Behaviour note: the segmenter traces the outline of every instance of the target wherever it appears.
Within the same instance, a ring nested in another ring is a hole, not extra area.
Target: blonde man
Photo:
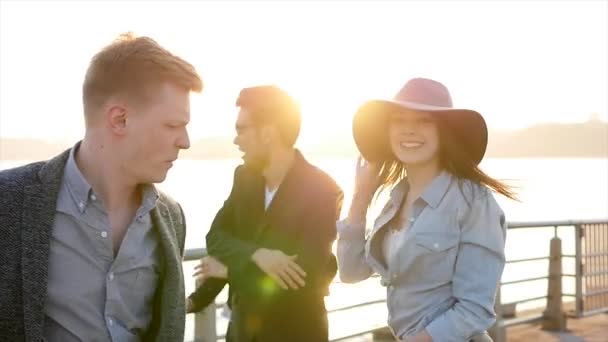
[[[185,237],[185,221],[181,206],[152,185],[164,180],[180,150],[190,148],[186,127],[190,118],[189,94],[202,91],[202,80],[192,65],[162,47],[150,38],[124,34],[95,55],[90,63],[83,83],[83,104],[85,120],[85,137],[62,154],[50,160],[0,172],[0,229],[3,237],[0,242],[0,340],[7,341],[183,341],[185,315],[184,288],[181,264]]]

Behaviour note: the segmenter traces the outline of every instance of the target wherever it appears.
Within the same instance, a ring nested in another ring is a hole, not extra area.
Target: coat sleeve
[[[217,296],[223,289],[227,282],[226,280],[222,279],[212,278],[208,278],[191,294],[189,296],[193,304],[193,312],[197,312],[205,308],[214,301]]]
[[[235,212],[235,199],[239,186],[242,169],[240,165],[235,171],[232,190],[229,196],[215,217],[206,238],[208,254],[216,258],[228,267],[228,280],[231,287],[238,288],[246,285],[247,279],[242,276],[242,271],[248,264],[252,263],[251,256],[260,247],[256,244],[252,242],[239,239],[235,236],[234,218]]]
[[[254,244],[234,237],[234,199],[236,190],[238,187],[239,174],[242,170],[238,166],[234,174],[232,190],[222,207],[216,214],[206,238],[206,242],[208,255],[212,256],[227,266],[229,273],[229,278],[235,278],[230,276],[236,269],[240,269],[242,264],[250,257],[257,248]],[[209,278],[204,281],[189,297],[194,305],[194,311],[199,311],[211,304],[227,283],[226,279]],[[236,288],[237,284],[232,285]]]

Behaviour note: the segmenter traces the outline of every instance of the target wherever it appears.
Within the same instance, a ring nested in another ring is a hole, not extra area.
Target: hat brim
[[[473,110],[441,107],[416,103],[388,100],[370,100],[358,108],[353,120],[353,136],[358,149],[363,158],[371,162],[379,162],[396,159],[391,149],[388,133],[389,114],[397,110],[410,110],[430,113],[446,123],[455,138],[470,157],[477,164],[481,163],[487,147],[488,133],[486,122],[481,114]]]

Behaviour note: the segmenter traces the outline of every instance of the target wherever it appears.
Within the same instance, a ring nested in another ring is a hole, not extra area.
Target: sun
[[[303,146],[309,146],[318,144],[320,140],[327,140],[333,138],[341,139],[351,131],[352,118],[356,109],[364,100],[362,97],[349,97],[342,95],[349,92],[347,90],[341,94],[333,94],[321,92],[316,88],[314,84],[301,83],[296,86],[294,81],[293,85],[285,88],[300,105],[302,116],[302,127],[298,145]]]

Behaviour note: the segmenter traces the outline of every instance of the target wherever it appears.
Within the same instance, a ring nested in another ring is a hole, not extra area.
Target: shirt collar
[[[146,213],[153,209],[156,205],[159,199],[159,192],[153,184],[143,184],[140,188],[142,192],[142,203],[141,208],[145,214]]]
[[[80,212],[84,212],[90,198],[92,191],[90,184],[86,180],[79,169],[75,159],[75,154],[80,145],[80,141],[70,151],[64,173],[64,181],[71,198]]]
[[[447,192],[452,180],[451,174],[446,171],[442,171],[438,176],[434,178],[432,182],[429,184],[420,197],[420,198],[426,202],[426,204],[433,208],[437,207]]]
[[[437,207],[447,192],[452,180],[452,175],[446,171],[442,171],[439,175],[435,177],[431,183],[426,188],[420,197],[426,204],[433,208]],[[409,190],[409,185],[407,181],[407,177],[405,177],[395,186],[391,192],[391,200],[395,206],[400,206],[405,196]]]
[[[71,198],[80,212],[84,212],[87,206],[91,200],[95,200],[95,196],[91,187],[82,174],[75,160],[75,155],[80,145],[79,141],[70,151],[66,165],[64,175],[64,180]],[[153,184],[143,184],[139,187],[142,192],[142,204],[140,208],[143,213],[147,213],[155,207],[159,197],[159,192]]]

